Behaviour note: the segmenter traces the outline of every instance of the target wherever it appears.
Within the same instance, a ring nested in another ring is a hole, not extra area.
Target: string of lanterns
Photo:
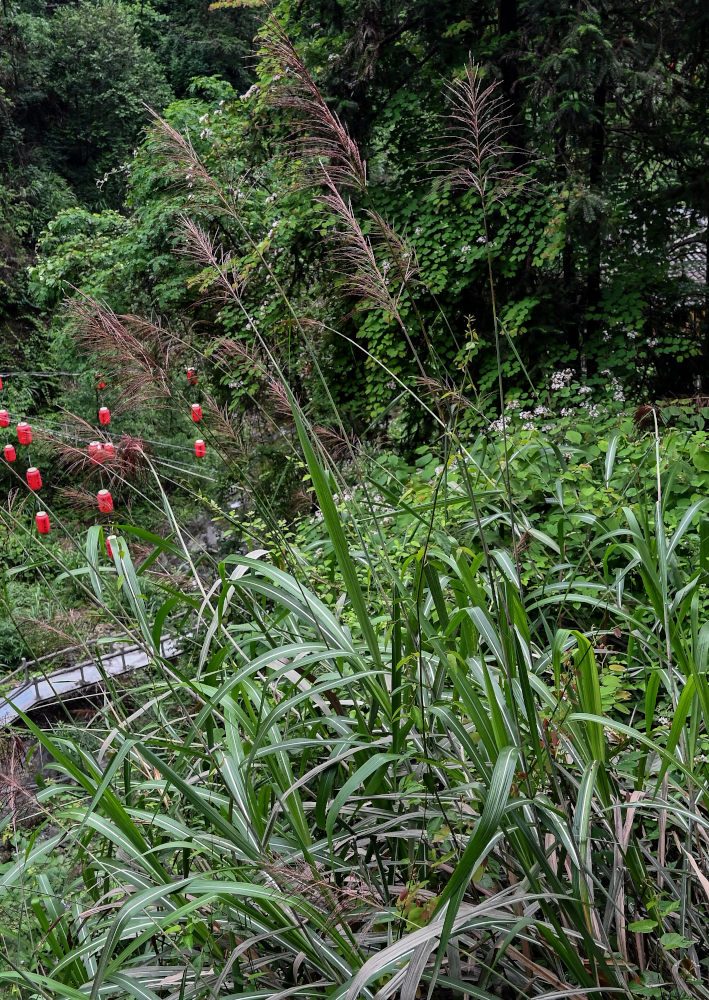
[[[115,445],[110,441],[101,441],[95,440],[88,443],[88,455],[92,463],[101,466],[108,460],[115,458]],[[17,424],[16,429],[18,444],[28,447],[33,441],[32,426],[23,418]],[[108,489],[100,489],[96,496],[98,508],[101,513],[110,513],[114,511],[113,497]],[[29,488],[35,494],[43,487],[40,470],[31,464],[26,471],[26,481]],[[38,533],[43,535],[50,534],[51,524],[48,513],[41,509],[34,517]],[[98,419],[101,426],[107,427],[111,422],[111,411],[106,405],[98,406]],[[17,460],[17,452],[14,445],[9,442],[4,445],[3,454],[6,461],[11,463]],[[190,409],[191,419],[196,423],[201,422],[203,415],[200,403],[192,403]],[[205,440],[199,439],[194,442],[194,453],[197,458],[205,457],[206,452]],[[94,375],[94,387],[97,394],[106,388],[105,378],[97,371]],[[197,385],[198,377],[194,368],[186,368],[186,380],[190,387]],[[2,407],[0,411],[0,428],[7,428],[10,423],[10,412]],[[110,545],[106,538],[107,555],[112,556]],[[0,391],[4,388],[2,375],[0,377]],[[79,373],[60,373],[64,374],[81,374]]]

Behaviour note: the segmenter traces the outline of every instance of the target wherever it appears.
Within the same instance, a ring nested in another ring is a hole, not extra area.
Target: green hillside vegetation
[[[691,1],[624,8],[501,0],[470,7],[444,2],[149,2],[8,0],[0,12],[0,696],[24,679],[88,660],[100,664],[121,641],[146,652],[149,666],[27,712],[0,730],[0,996],[23,998],[419,1000],[612,997],[709,998],[709,385],[706,11]]]

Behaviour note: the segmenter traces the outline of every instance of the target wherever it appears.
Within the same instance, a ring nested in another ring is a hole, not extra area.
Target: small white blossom
[[[501,433],[509,428],[509,423],[503,414],[495,420],[491,422],[488,427],[488,431],[495,433]]]
[[[574,373],[572,369],[568,369],[564,370],[556,371],[551,376],[550,385],[551,391],[558,391],[569,385],[573,377]]]

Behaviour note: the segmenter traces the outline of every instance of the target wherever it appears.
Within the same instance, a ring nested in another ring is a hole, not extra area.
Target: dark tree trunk
[[[585,333],[584,342],[579,344],[580,363],[583,368],[583,356],[596,341],[599,331],[598,311],[601,297],[602,220],[595,217],[588,231],[588,258],[585,301]],[[597,87],[594,94],[594,119],[591,131],[589,170],[589,185],[592,193],[602,195],[603,175],[606,143],[605,120],[605,110],[607,99],[607,85],[604,77]]]
[[[522,107],[523,95],[519,69],[519,21],[518,0],[499,0],[498,13],[498,30],[503,43],[499,59],[500,70],[502,75],[502,90],[510,104],[514,129],[512,142],[516,148],[513,154],[513,161],[516,167],[521,167],[526,159],[523,149],[525,142],[523,130],[524,119]]]
[[[502,85],[505,95],[515,107],[519,101],[518,89],[519,71],[517,57],[518,41],[517,37],[518,27],[518,15],[517,0],[500,0],[498,11],[498,25],[500,37],[506,39],[500,60],[500,66],[502,74]]]

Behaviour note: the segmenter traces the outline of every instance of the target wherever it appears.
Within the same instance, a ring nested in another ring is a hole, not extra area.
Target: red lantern
[[[27,468],[26,477],[28,485],[33,491],[39,490],[42,486],[42,482],[40,472],[36,467]]]
[[[89,443],[88,452],[89,456],[94,464],[103,464],[105,457],[103,446],[100,441],[93,441]]]
[[[50,531],[50,521],[47,513],[43,511],[39,511],[35,516],[36,525],[39,533],[42,534],[48,534]]]
[[[188,384],[192,386],[196,385],[198,382],[198,378],[196,372],[191,368],[186,368],[186,376]]]
[[[206,450],[205,442],[200,439],[195,441],[194,449],[196,457],[204,457]]]
[[[2,409],[0,412],[0,427],[5,427],[9,426],[9,414],[7,410]]]
[[[102,489],[97,494],[97,499],[100,512],[107,513],[113,511],[114,507],[113,500],[111,494],[108,490]]]
[[[111,417],[109,409],[106,407],[101,407],[98,412],[99,420],[102,425],[108,425],[111,421]]]
[[[202,410],[200,404],[195,403],[191,405],[191,415],[194,422],[199,422],[202,418]]]
[[[111,459],[115,458],[115,448],[112,442],[107,442],[103,444],[103,453],[106,459]]]
[[[32,442],[32,432],[29,423],[23,421],[17,424],[17,433],[19,444],[27,445]]]
[[[97,390],[101,390],[105,388],[105,382],[100,372],[96,372],[94,375],[95,381],[95,387]]]
[[[7,444],[4,448],[4,455],[7,462],[14,462],[16,459],[16,450],[12,444]]]

